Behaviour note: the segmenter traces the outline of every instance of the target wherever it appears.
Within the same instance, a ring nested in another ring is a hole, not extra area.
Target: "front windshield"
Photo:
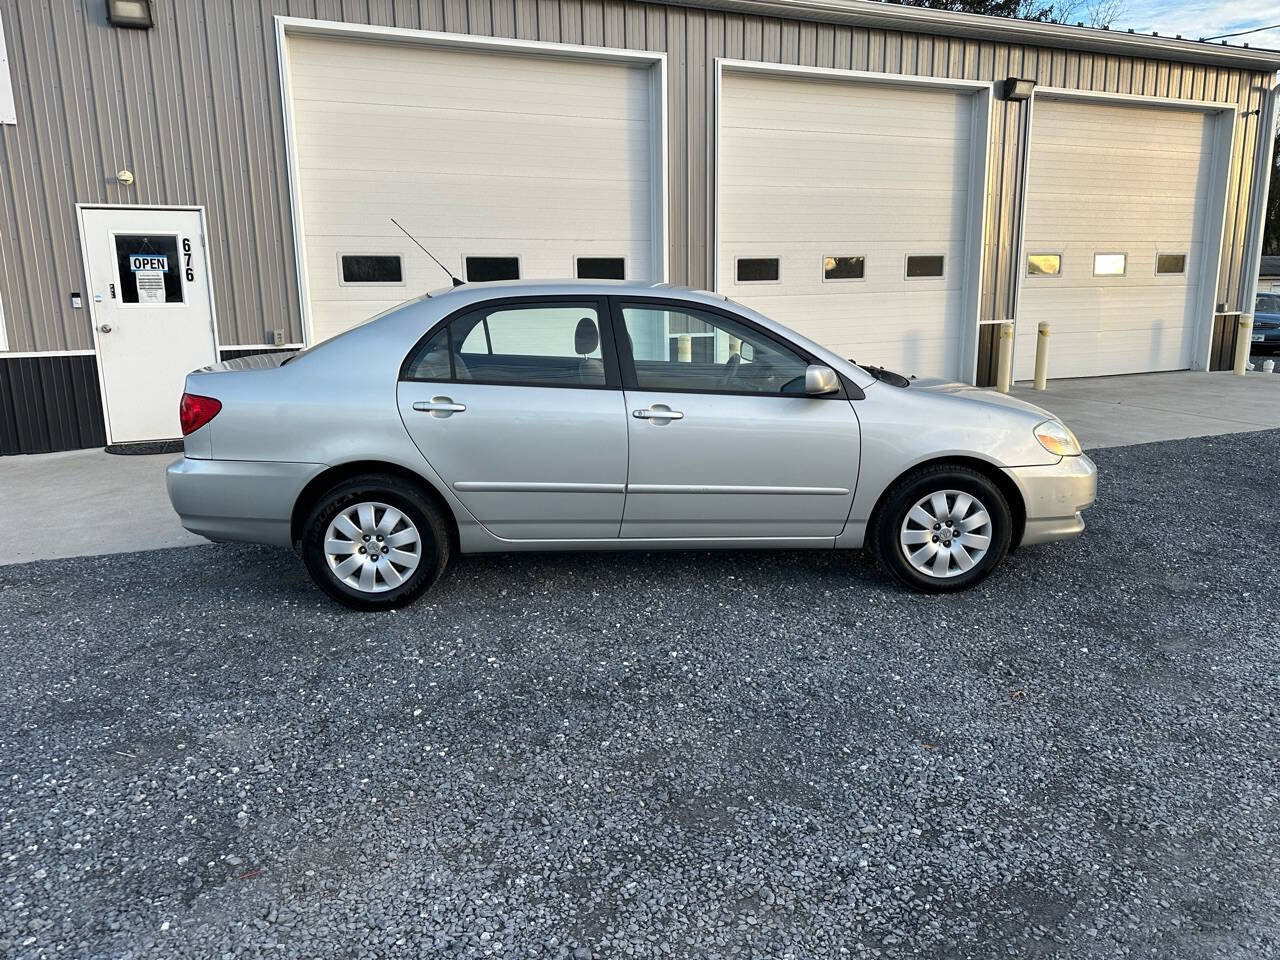
[[[1255,313],[1280,314],[1280,293],[1258,293],[1255,306]]]

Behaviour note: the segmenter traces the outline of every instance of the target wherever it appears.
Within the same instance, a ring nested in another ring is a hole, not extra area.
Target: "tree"
[[[1081,22],[1093,27],[1109,27],[1124,16],[1127,10],[1126,0],[891,0],[899,4],[949,11],[1054,23]]]
[[[1280,135],[1277,135],[1272,165],[1270,173],[1270,183],[1265,218],[1263,249],[1263,255],[1280,255]]]

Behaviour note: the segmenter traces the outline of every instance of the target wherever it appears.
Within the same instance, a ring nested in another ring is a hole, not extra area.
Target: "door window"
[[[689,308],[634,303],[622,305],[622,316],[632,348],[638,388],[647,390],[769,394],[803,394],[807,360],[746,324],[716,313]]]
[[[605,369],[599,312],[595,303],[541,303],[483,308],[461,315],[418,346],[405,365],[404,379],[546,386],[599,387],[616,385]]]
[[[139,234],[116,234],[114,240],[120,289],[121,303],[151,305],[183,303],[184,299],[181,275],[185,262],[179,257],[178,238],[173,235]]]

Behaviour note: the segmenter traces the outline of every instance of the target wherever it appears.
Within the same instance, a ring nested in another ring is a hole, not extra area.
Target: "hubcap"
[[[335,516],[326,530],[324,550],[329,567],[338,579],[354,589],[368,593],[384,592],[399,586],[413,574],[422,559],[422,542],[417,528],[407,516],[395,507],[379,502],[363,502],[348,507]]]
[[[922,498],[908,512],[900,530],[900,545],[904,555],[912,567],[931,578],[943,579],[954,577],[971,569],[982,560],[990,546],[992,530],[990,515],[980,501],[971,494],[956,490],[942,490]]]

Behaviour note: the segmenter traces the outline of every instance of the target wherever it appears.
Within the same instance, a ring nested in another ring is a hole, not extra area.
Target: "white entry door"
[[[187,372],[216,361],[212,302],[203,244],[203,214],[197,210],[164,210],[116,207],[82,209],[81,224],[100,374],[102,379],[109,442],[118,443],[179,438],[178,406]]]

